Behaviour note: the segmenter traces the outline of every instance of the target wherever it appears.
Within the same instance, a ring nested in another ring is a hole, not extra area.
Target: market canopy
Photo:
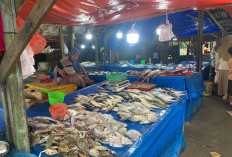
[[[132,20],[138,20],[145,19],[158,16],[163,15],[167,12],[169,13],[173,13],[191,9],[196,10],[204,10],[217,8],[222,7],[220,8],[228,7],[232,6],[231,0],[135,0],[131,1],[127,0],[58,0],[47,16],[43,23],[46,24],[50,23],[64,25],[70,25],[93,24],[99,25],[108,24],[115,24],[125,22]],[[25,20],[29,14],[31,10],[37,1],[38,0],[27,0],[25,4],[20,11],[18,15]]]
[[[177,13],[170,14],[169,13],[168,18],[171,24],[172,23],[174,35],[178,37],[186,37],[193,36],[198,34],[198,22],[188,16],[189,15],[196,18],[198,17],[198,12],[196,12],[192,10],[188,10],[186,11],[179,12]],[[136,23],[135,27],[138,32],[142,38],[155,39],[153,38],[157,35],[156,31],[159,25],[165,23],[166,16],[158,16],[160,17],[151,18],[143,20],[136,21]],[[109,39],[107,43],[107,47],[112,49],[117,50],[122,47],[122,43],[126,43],[126,36],[127,32],[131,29],[132,23],[130,22],[126,22],[128,23],[125,23],[109,26],[107,30],[117,28],[117,30],[120,30],[123,34],[123,35],[122,39],[117,39],[116,34],[112,35]],[[204,20],[203,33],[205,34],[221,32],[220,31],[218,27],[211,19],[206,16],[204,16]],[[104,39],[105,33],[108,31],[105,31],[99,41],[99,46],[104,46]],[[140,45],[142,41],[140,39],[139,43]],[[128,45],[127,43],[127,47],[131,47]]]

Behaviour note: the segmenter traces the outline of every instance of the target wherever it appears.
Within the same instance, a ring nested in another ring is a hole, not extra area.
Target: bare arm
[[[81,70],[85,77],[89,79],[87,75],[83,66],[81,64]]]

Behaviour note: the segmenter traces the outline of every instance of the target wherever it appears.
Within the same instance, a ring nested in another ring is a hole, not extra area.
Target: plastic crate
[[[135,82],[133,83],[129,86],[126,88],[131,89],[137,89],[143,91],[149,91],[155,88],[157,86],[154,84],[152,84],[140,82]],[[147,88],[137,87],[140,85],[146,85],[150,87]]]
[[[124,79],[126,79],[127,75],[126,73],[111,73],[113,74],[106,75],[106,79],[109,81],[116,82],[120,81]]]

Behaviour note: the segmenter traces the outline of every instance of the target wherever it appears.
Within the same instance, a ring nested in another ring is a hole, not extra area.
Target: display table
[[[186,107],[186,101],[187,97],[183,95],[183,101],[176,102],[171,105],[167,111],[162,114],[158,120],[154,123],[142,125],[141,124],[128,121],[124,121],[128,125],[127,129],[134,129],[139,131],[142,133],[142,137],[138,140],[132,145],[128,146],[124,146],[123,148],[113,148],[107,145],[108,147],[117,152],[117,156],[126,156],[124,157],[132,156],[136,157],[140,156],[153,157],[169,156],[176,157],[178,156],[180,151],[185,147],[183,136],[184,126],[184,122]],[[44,103],[37,106],[31,108],[27,110],[27,117],[44,116],[51,116],[48,110],[50,105],[48,103]],[[65,103],[72,104],[70,99],[75,97],[77,94],[81,94],[86,95],[91,93],[99,89],[99,84],[96,84],[69,94],[65,98]],[[35,146],[31,148],[33,153],[37,155],[42,151],[41,147]],[[121,118],[114,112],[110,112],[111,116],[112,114],[117,121]],[[43,155],[43,157],[47,155]]]
[[[33,82],[35,83],[30,83],[25,86],[27,86],[31,88],[34,88],[39,90],[44,89],[48,91],[59,91],[64,93],[67,94],[74,92],[76,89],[77,91],[77,85],[73,84],[63,85],[57,85],[56,83],[52,82],[53,83],[49,83]],[[47,99],[48,97],[47,93],[41,92],[42,98],[43,99]]]
[[[185,120],[188,121],[192,120],[194,118],[202,104],[202,100],[201,95],[204,93],[205,87],[204,83],[200,74],[196,73],[195,75],[181,76],[159,76],[154,79],[150,79],[150,83],[156,84],[157,87],[161,87],[172,88],[176,90],[182,91],[186,91],[187,92],[189,97],[187,101],[186,111],[186,115]],[[97,75],[89,75],[89,78],[95,80],[96,83],[101,82],[106,80],[106,78],[105,76]],[[138,81],[139,77],[140,76],[129,76],[127,77],[131,83],[137,81]]]

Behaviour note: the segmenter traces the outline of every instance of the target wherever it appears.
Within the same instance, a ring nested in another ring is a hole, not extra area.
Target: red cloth
[[[116,24],[131,21],[131,6],[133,6],[133,20],[139,20],[158,16],[165,15],[166,11],[169,13],[173,13],[191,9],[203,10],[207,10],[215,8],[220,8],[227,7],[231,5],[231,0],[168,0],[133,0],[133,2],[125,0],[57,0],[56,4],[53,7],[42,23],[53,23],[63,25],[70,25],[93,24],[101,25],[108,24]],[[25,20],[29,14],[31,10],[37,1],[38,0],[27,0],[25,4],[20,11],[18,15]]]
[[[0,12],[0,58],[2,56],[2,52],[4,49],[4,39],[3,26],[2,20],[1,9]]]

